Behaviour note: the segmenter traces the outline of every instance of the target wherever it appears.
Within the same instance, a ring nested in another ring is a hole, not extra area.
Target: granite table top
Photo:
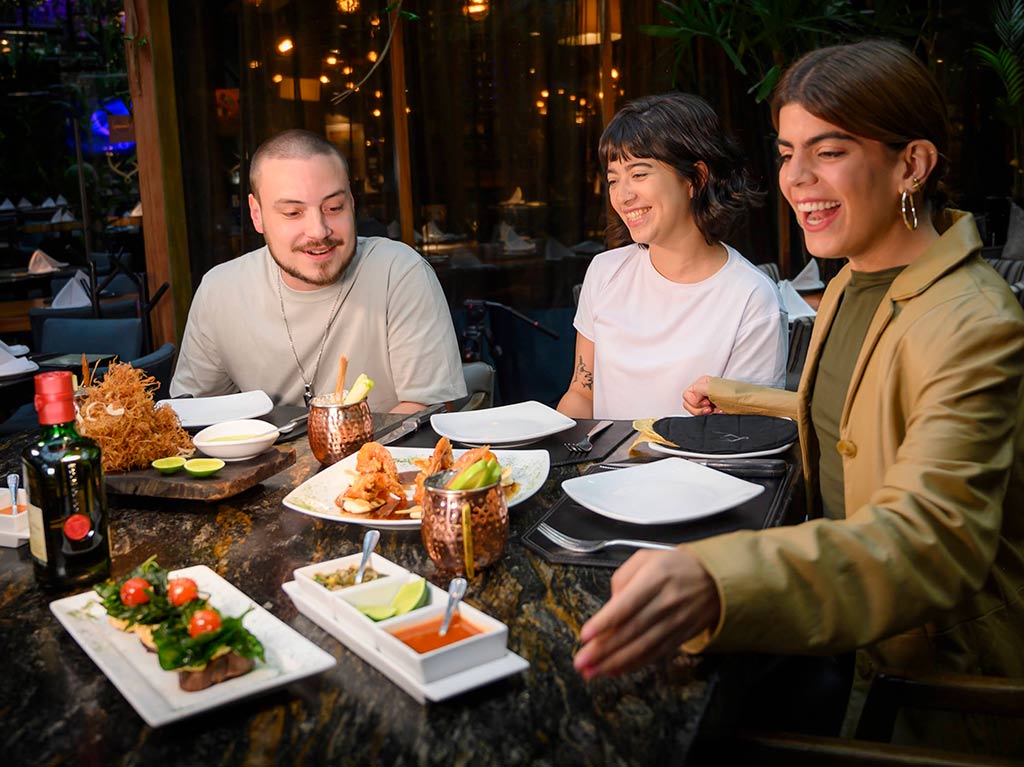
[[[0,650],[5,662],[0,698],[3,726],[0,747],[8,764],[183,765],[201,764],[516,765],[645,765],[683,762],[711,697],[713,681],[706,667],[683,655],[621,678],[585,682],[571,666],[581,626],[609,597],[612,569],[552,565],[526,549],[518,539],[560,496],[560,481],[579,473],[580,466],[555,467],[538,495],[511,510],[510,543],[502,560],[472,579],[469,602],[509,625],[508,647],[530,662],[527,671],[438,703],[421,705],[297,610],[280,586],[298,566],[359,552],[364,528],[296,513],[282,506],[282,497],[320,468],[304,440],[298,440],[296,464],[247,492],[214,504],[110,495],[113,575],[120,576],[153,554],[167,569],[206,564],[276,616],[337,658],[337,665],[322,673],[157,729],[150,728],[50,613],[49,601],[66,594],[45,593],[35,582],[28,546],[0,549]],[[444,588],[448,581],[426,555],[418,531],[383,530],[378,552]],[[34,434],[0,438],[0,470],[20,472],[20,455]]]

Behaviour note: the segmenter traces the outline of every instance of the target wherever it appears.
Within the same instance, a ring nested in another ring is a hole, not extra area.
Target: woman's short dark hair
[[[722,131],[717,115],[707,102],[695,95],[678,92],[671,92],[636,99],[623,106],[609,123],[599,141],[599,156],[603,173],[611,162],[631,158],[653,158],[671,167],[694,187],[692,210],[696,225],[708,243],[712,244],[727,238],[746,215],[749,207],[759,205],[763,194],[755,188],[745,167],[742,154],[736,142]],[[607,231],[609,242],[616,243],[630,242],[627,227],[612,210]],[[707,167],[706,177],[697,167],[699,161]]]
[[[899,151],[914,139],[927,139],[933,143],[938,153],[936,167],[925,182],[924,195],[934,212],[946,202],[940,183],[946,169],[950,130],[945,101],[938,84],[920,60],[898,43],[889,40],[873,39],[856,43],[822,48],[804,55],[787,70],[775,90],[771,103],[773,123],[778,130],[780,109],[788,104],[798,104],[811,114],[857,136],[878,141]]]

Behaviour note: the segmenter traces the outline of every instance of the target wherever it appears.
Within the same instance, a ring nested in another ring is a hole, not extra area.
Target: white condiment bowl
[[[228,421],[212,425],[197,433],[193,438],[194,446],[207,456],[221,459],[225,461],[239,461],[251,459],[267,450],[275,441],[279,435],[278,427],[266,421],[254,419]],[[242,435],[245,439],[224,440],[223,438]]]

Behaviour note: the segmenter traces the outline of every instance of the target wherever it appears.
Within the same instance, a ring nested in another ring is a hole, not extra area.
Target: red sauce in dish
[[[394,636],[417,652],[421,654],[452,644],[483,632],[480,628],[462,619],[457,613],[452,619],[445,637],[437,634],[444,616],[438,617],[406,627],[391,632]]]

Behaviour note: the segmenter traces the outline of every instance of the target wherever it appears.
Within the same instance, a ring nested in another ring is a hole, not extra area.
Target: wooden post
[[[394,30],[390,51],[390,66],[392,93],[391,99],[394,130],[394,160],[397,177],[397,187],[399,206],[399,218],[402,241],[414,248],[411,161],[408,121],[404,56],[404,41],[402,21],[397,9],[391,12],[390,22]]]
[[[166,342],[176,342],[183,332],[192,293],[185,216],[182,174],[174,82],[168,0],[125,0],[126,57],[137,148],[139,186],[142,205],[146,272],[151,296],[165,282],[170,284],[169,293],[157,303],[150,317],[154,348]]]

